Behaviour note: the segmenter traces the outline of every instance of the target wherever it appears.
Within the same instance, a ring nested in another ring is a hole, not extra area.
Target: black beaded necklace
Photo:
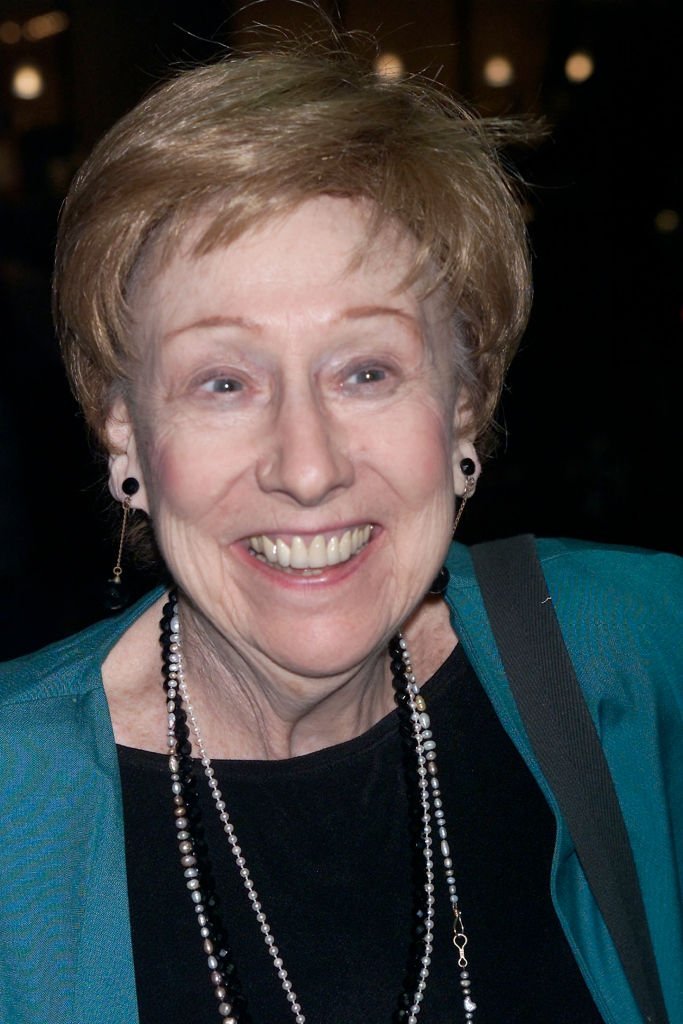
[[[201,814],[197,799],[197,780],[190,736],[191,723],[202,755],[201,762],[247,893],[296,1023],[307,1024],[279,954],[237,841],[209,759],[206,754],[184,680],[177,592],[172,590],[164,607],[161,623],[162,673],[167,702],[169,762],[180,862],[198,922],[210,979],[217,1001],[217,1019],[226,1024],[252,1024],[220,914],[206,846],[202,839]],[[416,1024],[427,980],[431,959],[435,901],[432,849],[432,818],[436,828],[453,915],[453,943],[457,951],[465,1021],[473,1021],[476,1005],[472,1000],[465,948],[468,941],[463,929],[447,835],[436,764],[436,750],[425,702],[415,682],[405,640],[399,633],[388,646],[409,803],[413,878],[412,937],[410,953],[392,1024]]]

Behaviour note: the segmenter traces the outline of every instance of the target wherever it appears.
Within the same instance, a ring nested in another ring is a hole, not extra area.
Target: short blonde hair
[[[166,251],[178,243],[197,216],[209,209],[208,226],[197,242],[197,254],[234,240],[244,231],[317,195],[336,195],[369,199],[379,221],[387,217],[402,224],[416,240],[414,279],[428,274],[430,288],[443,284],[458,325],[454,330],[455,368],[468,390],[475,434],[485,448],[506,371],[528,317],[530,283],[526,234],[514,178],[505,171],[499,156],[500,145],[521,140],[526,131],[520,124],[479,119],[432,84],[412,76],[401,80],[377,77],[369,64],[348,53],[284,49],[230,59],[184,71],[154,91],[108,132],[74,179],[60,219],[54,285],[55,319],[70,380],[90,426],[101,443],[112,398],[130,381],[134,360],[126,298],[132,275],[152,241],[162,238]]]

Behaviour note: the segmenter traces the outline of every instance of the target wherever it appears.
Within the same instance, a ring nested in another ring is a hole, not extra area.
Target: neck
[[[363,733],[394,708],[389,679],[387,650],[382,646],[354,670],[342,676],[303,679],[274,671],[272,666],[245,657],[225,640],[192,608],[181,602],[187,683],[210,756],[223,759],[280,759],[307,753],[348,740]],[[133,624],[109,654],[101,670],[117,743],[162,753],[166,752],[166,713],[160,683],[160,651],[158,641],[158,624],[163,600],[156,603]],[[403,626],[420,681],[428,679],[449,654],[456,641],[444,602],[434,598],[426,600]]]
[[[266,664],[257,651],[247,655],[237,650],[193,608],[181,600],[181,613],[185,678],[208,751],[213,758],[282,759],[302,755],[343,742],[363,733],[394,708],[387,652],[383,647],[343,674],[302,678],[281,667]]]

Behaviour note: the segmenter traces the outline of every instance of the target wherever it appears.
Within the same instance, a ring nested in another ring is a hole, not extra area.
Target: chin
[[[309,678],[336,676],[353,671],[384,648],[394,630],[379,626],[372,631],[358,623],[344,619],[316,623],[307,622],[303,628],[300,622],[295,627],[271,630],[259,646],[270,662],[279,665],[294,675]]]

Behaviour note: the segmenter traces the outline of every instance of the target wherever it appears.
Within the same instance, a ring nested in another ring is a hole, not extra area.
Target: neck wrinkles
[[[361,664],[340,676],[298,677],[281,666],[274,665],[258,652],[243,652],[230,643],[183,597],[180,602],[185,676],[209,755],[216,758],[274,760],[303,755],[352,739],[366,731],[394,708],[385,647],[373,653]]]

